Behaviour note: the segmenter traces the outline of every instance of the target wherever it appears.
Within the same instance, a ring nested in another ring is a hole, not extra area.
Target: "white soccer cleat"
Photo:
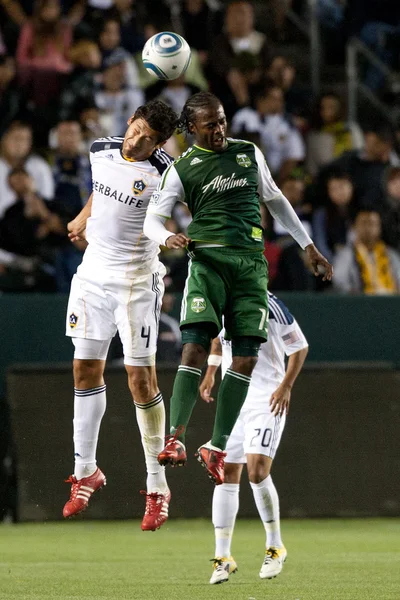
[[[287,552],[285,547],[279,548],[273,547],[269,547],[266,551],[264,560],[259,574],[261,579],[270,579],[275,577],[280,574],[283,568],[284,563],[287,557]]]
[[[229,558],[221,557],[217,557],[212,560],[214,564],[213,566],[214,570],[209,582],[211,584],[218,584],[223,583],[229,580],[229,576],[239,570],[235,561],[232,556]]]

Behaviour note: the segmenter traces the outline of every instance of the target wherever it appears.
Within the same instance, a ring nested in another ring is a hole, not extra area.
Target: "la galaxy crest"
[[[69,325],[71,329],[74,329],[77,325],[78,320],[78,316],[74,313],[71,313],[69,316]]]
[[[133,181],[132,189],[133,193],[137,195],[141,195],[145,190],[147,187],[147,182],[142,179],[138,179]]]

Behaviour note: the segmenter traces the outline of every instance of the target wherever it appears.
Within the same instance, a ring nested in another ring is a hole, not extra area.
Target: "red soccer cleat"
[[[168,510],[171,497],[170,491],[164,494],[158,493],[148,493],[143,490],[139,493],[146,495],[146,505],[145,514],[142,521],[141,528],[144,531],[154,531],[162,526],[168,518]]]
[[[73,516],[78,514],[86,509],[90,499],[93,494],[104,486],[106,485],[106,477],[98,467],[92,475],[77,480],[73,474],[64,482],[71,483],[71,492],[69,501],[65,505],[63,511],[63,515],[65,518]]]
[[[224,483],[224,459],[227,454],[214,446],[213,447],[210,442],[200,447],[195,455],[202,466],[207,470],[209,478],[217,485]]]
[[[184,466],[187,460],[187,456],[186,451],[184,444],[177,439],[177,438],[184,430],[183,426],[179,426],[176,431],[173,435],[166,436],[166,444],[163,450],[159,453],[158,457],[158,461],[160,465],[164,466],[168,464],[172,466]]]

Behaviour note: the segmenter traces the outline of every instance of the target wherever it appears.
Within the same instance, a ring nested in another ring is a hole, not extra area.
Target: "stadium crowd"
[[[393,294],[400,293],[400,135],[387,124],[371,120],[362,127],[347,120],[344,101],[336,91],[327,89],[317,99],[296,71],[296,63],[280,51],[291,35],[284,13],[289,7],[302,12],[305,2],[268,0],[264,2],[199,0],[166,1],[114,0],[0,0],[0,292],[68,292],[71,279],[82,257],[82,249],[68,242],[66,224],[78,214],[91,193],[91,175],[88,151],[95,138],[112,135],[124,135],[127,120],[144,101],[159,97],[179,113],[188,97],[196,91],[210,89],[223,100],[232,136],[253,140],[261,147],[273,176],[321,250],[336,266],[333,286],[314,277],[300,249],[266,212],[262,213],[265,236],[265,254],[269,262],[271,290],[341,291],[350,293]],[[327,41],[340,58],[348,34],[359,34],[375,51],[373,33],[382,28],[393,37],[398,30],[400,18],[397,2],[342,2],[319,0],[319,13]],[[181,32],[192,47],[192,62],[184,77],[168,82],[157,81],[144,70],[140,54],[145,41],[157,32],[170,29]],[[186,252],[162,250],[162,260],[167,265],[166,290],[173,293],[182,291],[186,274]],[[191,219],[184,205],[177,205],[169,226],[174,232],[185,231]],[[176,158],[191,142],[179,133],[168,141],[166,149]],[[397,57],[392,45],[392,54],[381,52],[381,58],[395,68]],[[376,72],[365,73],[371,88],[377,87]]]

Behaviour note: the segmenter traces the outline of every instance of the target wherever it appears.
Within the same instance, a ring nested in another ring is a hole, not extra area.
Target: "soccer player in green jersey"
[[[333,268],[315,247],[289,202],[273,182],[262,152],[252,142],[226,138],[227,123],[222,104],[217,97],[208,92],[200,92],[187,100],[181,115],[180,127],[194,136],[195,143],[165,172],[157,191],[153,193],[144,223],[144,235],[169,248],[187,247],[190,259],[181,310],[183,354],[174,384],[170,410],[170,431],[165,448],[158,456],[160,464],[182,465],[186,463],[185,431],[197,398],[201,371],[209,352],[211,340],[221,331],[223,318],[227,337],[232,340],[232,364],[220,385],[212,440],[198,449],[198,459],[217,485],[223,483],[225,446],[246,397],[252,371],[256,363],[260,344],[267,340],[268,312],[267,296],[268,268],[263,253],[264,248],[259,203],[263,201],[274,218],[282,224],[305,251],[316,275],[322,270],[324,280],[331,280]],[[172,234],[164,225],[177,201],[185,202],[193,217],[187,235]]]

